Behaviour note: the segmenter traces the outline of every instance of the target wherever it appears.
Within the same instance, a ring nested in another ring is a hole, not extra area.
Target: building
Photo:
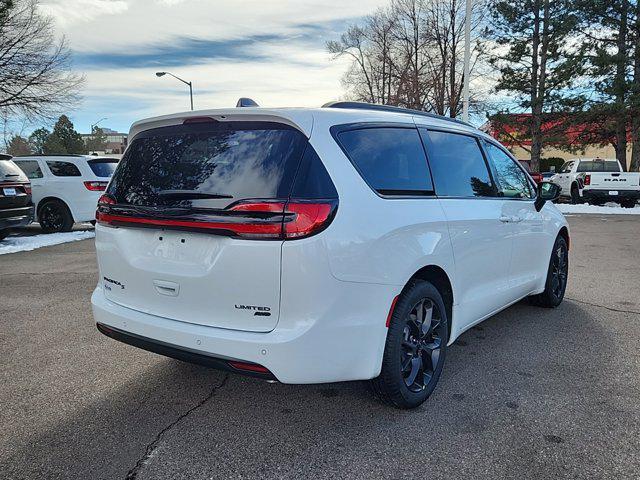
[[[580,125],[572,124],[567,128],[562,127],[563,120],[560,116],[544,121],[541,127],[546,139],[543,146],[541,158],[546,159],[555,158],[565,160],[581,157],[590,158],[616,158],[615,148],[612,143],[602,145],[596,140],[598,133],[598,125]],[[531,118],[531,114],[512,114],[501,116],[500,122],[491,119],[480,128],[504,144],[518,160],[529,161],[531,142],[529,131]],[[628,141],[627,160],[627,167],[630,162],[632,144]],[[565,146],[573,146],[575,151],[569,151]],[[561,143],[566,148],[560,148]]]
[[[107,145],[105,150],[100,152],[106,154],[123,154],[126,147],[128,143],[128,133],[120,133],[114,130],[107,128],[102,128],[102,130],[106,136]],[[85,139],[89,139],[93,138],[93,134],[80,134]]]

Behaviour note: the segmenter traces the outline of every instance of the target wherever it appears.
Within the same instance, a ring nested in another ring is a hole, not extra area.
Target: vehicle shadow
[[[521,302],[462,335],[450,349],[440,384],[430,399],[415,411],[401,411],[379,404],[363,382],[319,385],[283,385],[227,374],[157,356],[132,380],[121,384],[117,370],[107,368],[94,374],[108,377],[113,384],[109,394],[80,410],[69,404],[64,419],[0,462],[5,478],[123,478],[138,463],[137,478],[227,478],[236,477],[321,478],[336,477],[411,478],[428,466],[429,477],[549,477],[570,476],[563,459],[568,455],[599,471],[591,452],[606,450],[607,435],[593,436],[603,411],[619,408],[613,395],[601,395],[612,390],[614,381],[607,378],[618,348],[605,324],[584,306],[568,301],[555,310],[537,309]]]

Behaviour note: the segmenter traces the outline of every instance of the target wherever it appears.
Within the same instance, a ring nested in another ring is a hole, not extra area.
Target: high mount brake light
[[[86,188],[91,191],[105,191],[108,184],[108,182],[100,181],[87,181],[83,182]]]
[[[312,202],[293,201],[287,202],[254,200],[238,203],[222,211],[209,221],[201,218],[171,218],[136,216],[111,212],[109,206],[116,203],[112,197],[104,194],[98,203],[96,219],[100,224],[116,226],[131,226],[169,228],[190,230],[228,232],[235,236],[250,239],[290,239],[306,237],[317,233],[328,226],[338,205],[336,200]],[[238,214],[228,215],[230,211]],[[246,216],[241,215],[246,211]]]

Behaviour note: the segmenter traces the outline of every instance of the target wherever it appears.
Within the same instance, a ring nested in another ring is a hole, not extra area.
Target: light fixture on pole
[[[94,129],[95,128],[96,128],[99,123],[108,119],[105,117],[100,119],[94,123],[90,125],[90,133],[93,133]]]
[[[160,72],[156,72],[156,77],[161,77],[165,75],[169,75],[180,81],[185,84],[188,85],[190,94],[190,104],[192,112],[193,110],[193,97],[192,84],[190,81],[188,82],[177,76],[169,72],[165,72],[164,71]]]
[[[470,57],[471,50],[470,45],[471,37],[470,33],[471,29],[472,0],[466,0],[465,31],[465,41],[464,62],[463,85],[463,121],[468,122],[469,120],[469,98],[470,94],[469,90],[470,74]]]

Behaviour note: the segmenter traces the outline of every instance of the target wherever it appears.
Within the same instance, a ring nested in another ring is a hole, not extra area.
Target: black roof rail
[[[383,111],[398,113],[402,113],[431,118],[455,123],[467,126],[475,129],[476,127],[466,122],[457,119],[423,111],[406,108],[387,105],[373,104],[364,102],[346,101],[336,101],[324,104],[321,108],[331,108],[354,109],[366,110]]]

